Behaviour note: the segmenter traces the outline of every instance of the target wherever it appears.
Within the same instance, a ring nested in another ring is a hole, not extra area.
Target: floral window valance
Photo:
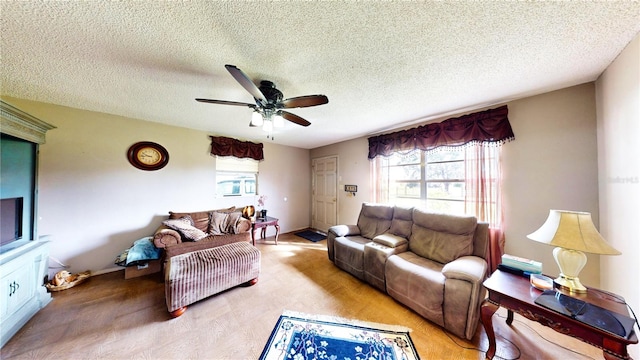
[[[441,146],[460,146],[472,143],[490,143],[501,144],[515,138],[507,116],[509,108],[505,105],[500,107],[445,120],[439,123],[431,123],[415,128],[377,136],[369,137],[369,151],[368,158],[372,159],[379,155],[389,156],[398,151],[425,150],[431,150]]]
[[[211,145],[211,154],[221,156],[233,156],[239,158],[249,158],[260,161],[264,159],[263,148],[263,143],[254,143],[246,141],[241,141],[234,138],[210,136],[212,140]]]

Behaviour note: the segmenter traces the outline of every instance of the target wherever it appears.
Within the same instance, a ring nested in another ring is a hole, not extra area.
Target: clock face
[[[162,154],[156,149],[152,147],[144,147],[137,151],[137,157],[138,161],[146,165],[155,165],[159,163],[162,159]]]
[[[169,159],[169,155],[166,149],[157,143],[149,142],[138,142],[130,147],[128,153],[128,158],[131,164],[137,168],[143,170],[158,170],[167,165]]]

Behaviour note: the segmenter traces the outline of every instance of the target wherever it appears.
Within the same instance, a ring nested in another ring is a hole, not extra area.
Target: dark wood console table
[[[623,338],[595,328],[544,307],[537,305],[534,301],[542,292],[531,286],[528,278],[496,270],[483,284],[488,291],[488,295],[481,307],[481,319],[489,341],[489,348],[486,354],[487,358],[492,359],[496,351],[495,335],[492,322],[493,315],[500,306],[508,310],[506,323],[511,325],[513,318],[513,312],[552,328],[556,331],[576,338],[602,349],[605,359],[631,359],[627,351],[627,345],[639,343],[635,331],[628,338]],[[560,290],[563,294],[568,295],[617,313],[628,315],[627,307],[622,298],[617,296],[597,289],[589,288],[586,294],[573,294]]]
[[[279,219],[272,217],[267,216],[264,219],[258,218],[252,223],[251,236],[253,245],[255,246],[255,231],[261,228],[261,239],[265,239],[266,235],[266,230],[268,226],[274,226],[276,230],[275,239],[275,243],[277,246],[278,236],[280,231],[280,227],[278,224]]]

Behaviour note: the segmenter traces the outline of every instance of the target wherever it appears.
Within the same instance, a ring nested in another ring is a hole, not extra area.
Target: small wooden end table
[[[564,315],[536,304],[535,300],[543,292],[531,286],[528,278],[497,270],[483,284],[488,291],[488,297],[481,306],[481,319],[489,341],[489,348],[486,354],[487,358],[492,359],[496,351],[495,335],[491,318],[500,306],[508,310],[506,323],[511,326],[514,311],[528,319],[549,327],[556,331],[576,338],[602,349],[605,359],[630,359],[627,350],[627,345],[638,343],[638,339],[634,331],[627,339],[595,328]],[[621,314],[628,315],[628,310],[623,298],[597,289],[589,288],[587,293],[583,294],[571,293],[558,289],[561,293]]]
[[[256,218],[256,220],[252,223],[251,236],[254,247],[256,243],[255,234],[255,230],[261,229],[261,239],[266,239],[266,230],[268,226],[274,226],[276,230],[275,239],[275,243],[277,246],[279,231],[280,233],[280,227],[278,224],[279,219],[272,217],[267,216],[264,219],[260,218]]]

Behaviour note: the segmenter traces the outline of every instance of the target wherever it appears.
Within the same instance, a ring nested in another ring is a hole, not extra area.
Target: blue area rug
[[[317,242],[326,239],[326,235],[321,234],[314,231],[306,230],[304,231],[295,233],[295,235],[306,239],[313,242]]]
[[[259,359],[263,360],[288,359],[300,360],[319,359],[341,360],[345,359],[390,360],[415,360],[419,358],[409,334],[409,329],[405,327],[361,322],[334,317],[303,314],[285,311],[278,321]]]

